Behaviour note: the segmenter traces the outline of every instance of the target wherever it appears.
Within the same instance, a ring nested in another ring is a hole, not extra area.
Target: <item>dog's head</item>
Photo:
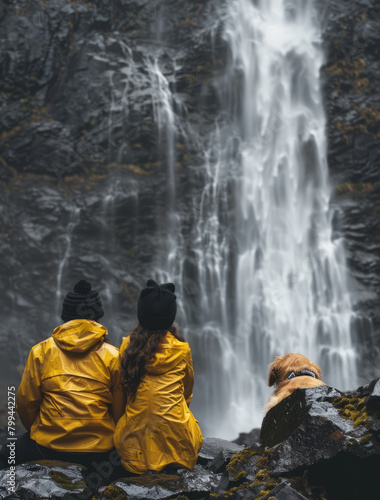
[[[307,370],[315,374],[316,378],[320,380],[322,377],[322,372],[319,366],[313,363],[306,357],[300,354],[290,353],[284,356],[278,357],[269,365],[268,382],[269,386],[277,385],[284,381],[293,372],[298,375],[303,370]]]

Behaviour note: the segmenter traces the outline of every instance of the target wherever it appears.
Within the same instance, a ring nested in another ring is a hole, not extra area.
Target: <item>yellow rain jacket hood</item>
[[[54,330],[53,336],[33,347],[30,352],[17,395],[17,408],[21,421],[30,433],[31,438],[41,445],[59,451],[84,452],[93,451],[100,452],[107,451],[113,448],[112,438],[115,427],[112,411],[116,412],[116,407],[121,401],[116,402],[113,393],[119,379],[119,350],[104,341],[107,331],[105,327],[94,321],[78,319],[65,323]]]
[[[171,464],[177,464],[193,471],[203,439],[199,426],[189,408],[194,380],[191,351],[188,343],[180,342],[169,331],[160,345],[159,350],[151,361],[147,363],[147,374],[140,383],[135,400],[127,405],[125,413],[118,422],[114,438],[114,442],[124,467],[131,472],[141,474],[149,470],[159,471]],[[130,340],[127,336],[123,341],[120,351],[121,358]]]

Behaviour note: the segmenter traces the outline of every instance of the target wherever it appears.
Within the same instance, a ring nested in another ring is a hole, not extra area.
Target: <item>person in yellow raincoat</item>
[[[189,346],[172,325],[176,315],[176,300],[174,284],[170,283],[159,285],[153,280],[148,280],[147,285],[140,293],[138,304],[138,316],[139,322],[130,335],[124,338],[120,350],[122,370],[122,379],[127,401],[125,412],[117,424],[114,439],[115,446],[120,456],[123,467],[134,474],[142,474],[148,470],[160,471],[168,467],[183,467],[193,470],[203,439],[202,434],[197,422],[189,408],[194,380],[191,351]]]
[[[99,294],[91,288],[91,284],[85,280],[81,280],[74,286],[74,292],[69,292],[65,297],[61,316],[65,323],[55,329],[52,336],[36,345],[31,349],[17,394],[17,410],[22,423],[29,432],[17,439],[15,455],[16,463],[41,459],[55,459],[76,462],[88,466],[91,461],[107,459],[112,448],[115,424],[122,414],[124,405],[122,397],[115,389],[119,382],[120,366],[118,349],[106,342],[107,329],[96,321],[102,317],[104,313]],[[7,450],[3,447],[1,453],[3,463]]]

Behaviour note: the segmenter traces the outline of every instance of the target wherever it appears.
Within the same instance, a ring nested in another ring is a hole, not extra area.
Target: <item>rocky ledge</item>
[[[76,464],[43,461],[16,466],[14,491],[10,490],[11,471],[7,470],[0,471],[0,499],[35,500],[39,499],[148,500],[197,500],[214,499],[247,500],[251,499],[266,500],[363,500],[367,498],[378,498],[379,487],[376,471],[380,471],[380,379],[377,379],[351,393],[343,393],[329,386],[322,386],[310,389],[299,389],[268,412],[263,421],[259,442],[251,442],[259,436],[257,430],[239,437],[237,441],[243,445],[215,438],[206,438],[199,456],[198,464],[192,472],[182,469],[174,473],[148,474],[136,477],[119,477],[98,473],[90,473],[83,467]]]

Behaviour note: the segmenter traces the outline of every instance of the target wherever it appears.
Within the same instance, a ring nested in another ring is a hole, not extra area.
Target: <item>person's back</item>
[[[194,380],[191,351],[188,343],[184,341],[171,324],[175,315],[175,308],[165,316],[168,309],[165,299],[170,302],[171,298],[164,285],[159,286],[150,279],[146,291],[149,297],[154,296],[155,300],[151,310],[140,295],[138,316],[140,323],[129,336],[124,339],[120,351],[122,362],[122,372],[127,395],[127,404],[125,413],[118,422],[114,438],[115,446],[122,460],[123,466],[131,472],[141,474],[148,470],[160,471],[169,466],[181,466],[192,470],[195,466],[203,438],[197,422],[189,408]],[[163,313],[164,320],[160,321],[157,310]],[[175,302],[174,284],[170,292]],[[151,313],[151,318],[147,317],[143,312]]]
[[[17,411],[27,431],[15,441],[16,449],[16,463],[41,459],[73,461],[88,466],[95,460],[106,460],[113,447],[113,436],[115,424],[120,417],[125,405],[121,391],[116,389],[120,375],[119,350],[106,342],[107,329],[97,322],[104,314],[99,294],[87,280],[81,280],[75,286],[73,292],[68,292],[64,299],[61,317],[65,323],[55,329],[52,336],[36,345],[31,349],[17,395]],[[3,445],[0,454],[0,468],[9,464],[7,446]]]
[[[112,403],[112,388],[117,382],[119,374],[119,356],[117,348],[105,342],[106,328],[94,321],[76,319],[65,323],[54,330],[53,336],[33,347],[29,356],[17,396],[17,407],[21,421],[30,432],[30,437],[42,446],[61,451],[107,451],[113,448],[112,438],[115,426],[110,410]]]

